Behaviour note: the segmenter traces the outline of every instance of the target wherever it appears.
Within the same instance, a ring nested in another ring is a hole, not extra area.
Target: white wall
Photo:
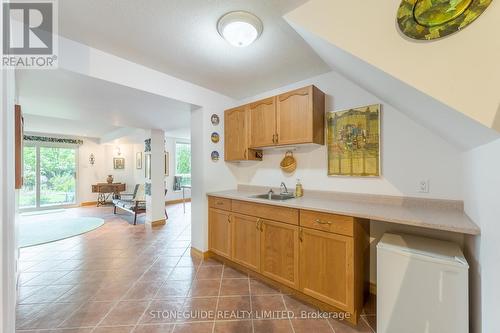
[[[16,263],[18,258],[17,243],[17,235],[18,215],[16,209],[16,200],[19,191],[14,189],[14,105],[17,99],[15,85],[15,75],[13,70],[1,70],[1,78],[0,83],[2,92],[0,96],[1,100],[0,107],[0,189],[0,214],[1,218],[0,235],[0,332],[9,333],[15,330],[16,279],[17,277]],[[3,13],[0,8],[0,15]]]
[[[474,332],[500,332],[500,322],[497,317],[500,312],[500,290],[498,281],[500,281],[500,247],[499,243],[500,231],[500,140],[493,142],[470,151],[464,154],[465,204],[466,213],[481,227],[481,236],[467,238],[467,249],[469,254],[471,267],[471,284],[474,292],[471,305],[471,310],[474,314]]]
[[[91,192],[91,185],[100,182],[105,182],[105,155],[104,146],[99,144],[96,139],[86,138],[82,138],[84,144],[79,146],[78,151],[78,194],[77,198],[79,203],[96,201],[97,197],[97,194]],[[90,165],[89,158],[91,153],[93,153],[95,157],[95,161],[94,165]]]
[[[305,189],[363,193],[462,200],[461,161],[460,152],[447,142],[411,120],[399,111],[335,72],[325,74],[241,101],[244,103],[310,84],[314,84],[327,94],[326,111],[342,110],[342,109],[376,103],[382,103],[381,138],[381,152],[382,176],[378,178],[340,177],[327,177],[327,153],[326,146],[300,147],[294,152],[298,165],[297,169],[292,175],[283,173],[278,166],[285,152],[277,150],[265,150],[263,162],[248,162],[231,164],[231,169],[239,183],[269,186],[277,186],[284,180],[288,187],[294,188],[296,178],[300,178]],[[430,179],[430,193],[417,193],[419,180]]]
[[[136,183],[144,183],[143,169],[137,171],[135,163],[135,153],[144,145],[126,144],[100,144],[96,139],[88,138],[82,138],[84,144],[79,146],[78,187],[78,203],[97,201],[97,194],[91,192],[91,185],[101,182],[106,182],[107,176],[111,174],[114,178],[114,182],[121,182],[126,184],[126,193],[132,193]],[[125,158],[125,170],[113,169],[113,157],[121,157]],[[95,156],[95,161],[94,165],[90,165],[89,158],[92,152]],[[120,147],[121,156],[117,156],[116,147]]]
[[[219,104],[215,101],[206,107],[192,110],[191,117],[192,186],[193,184],[192,199],[192,212],[191,216],[192,224],[192,246],[201,251],[208,251],[208,207],[206,193],[211,192],[236,188],[237,181],[230,171],[231,166],[223,161],[223,155],[224,139],[222,135],[220,142],[216,144],[212,143],[210,139],[211,134],[215,129],[220,133],[224,133],[223,122],[223,110],[230,108],[232,105],[220,100]],[[218,114],[222,122],[217,126],[213,126],[210,120],[212,113]],[[220,151],[220,160],[216,162],[212,161],[210,155],[213,150]]]

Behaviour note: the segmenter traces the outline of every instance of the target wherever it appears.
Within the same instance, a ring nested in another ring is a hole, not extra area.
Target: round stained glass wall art
[[[211,135],[211,141],[214,143],[218,143],[220,141],[220,137],[218,133],[217,132],[213,132]]]
[[[219,160],[220,156],[218,151],[212,151],[211,156],[212,161],[217,162]]]
[[[216,126],[219,125],[220,119],[218,115],[216,114],[212,114],[211,119],[211,121],[212,125]]]
[[[464,28],[470,24],[482,14],[493,0],[403,0],[400,5],[397,14],[397,20],[400,30],[407,36],[413,39],[422,40],[429,40],[441,38],[454,33]]]

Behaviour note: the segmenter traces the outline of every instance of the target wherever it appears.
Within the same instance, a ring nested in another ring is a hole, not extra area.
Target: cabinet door
[[[261,225],[261,274],[273,279],[293,288],[299,288],[298,281],[299,273],[298,269],[299,259],[298,228],[299,227],[285,223],[262,220]]]
[[[299,233],[300,245],[300,288],[303,293],[344,310],[350,312],[354,310],[354,263],[353,238],[327,232],[301,228]]]
[[[211,251],[222,256],[230,258],[231,253],[231,224],[230,213],[225,211],[214,209],[209,209],[209,247]]]
[[[238,263],[256,271],[259,271],[260,265],[260,235],[259,224],[261,219],[254,217],[238,214],[232,214],[232,260]]]
[[[277,101],[277,124],[278,144],[283,145],[287,144],[308,143],[313,141],[313,109],[312,86],[292,91],[278,96]]]
[[[249,104],[250,143],[250,147],[255,148],[271,146],[275,145],[276,129],[276,120],[275,97],[273,97]]]
[[[224,150],[225,161],[237,161],[246,159],[247,141],[246,114],[246,106],[236,108],[225,111],[224,122],[224,139],[225,141]]]

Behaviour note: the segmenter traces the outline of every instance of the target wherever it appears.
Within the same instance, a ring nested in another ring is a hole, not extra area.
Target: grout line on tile
[[[282,295],[281,293],[281,298],[285,308],[286,313],[288,313],[288,308],[284,299],[283,293]],[[288,318],[289,323],[292,329],[292,332],[295,333],[295,331],[294,327],[290,318]]]
[[[364,321],[369,328],[370,328],[373,333],[376,333],[376,328],[374,329],[370,324],[366,318],[365,317],[367,316],[360,316],[360,319]]]
[[[256,332],[255,331],[254,325],[254,321],[253,316],[254,318],[253,311],[252,293],[250,282],[250,279],[248,279],[249,292],[250,312],[250,319],[251,321],[252,333]]]

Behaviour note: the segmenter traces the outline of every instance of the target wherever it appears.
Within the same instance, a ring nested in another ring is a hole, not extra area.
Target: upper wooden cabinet
[[[249,149],[249,140],[248,105],[244,105],[236,108],[230,109],[225,111],[224,120],[225,142],[224,147],[225,151],[224,156],[226,161],[258,160],[262,160],[262,152],[254,149]]]
[[[299,144],[308,143],[324,144],[324,129],[325,97],[324,93],[314,86],[309,86],[279,95],[276,102],[276,144],[281,145]]]
[[[314,143],[324,145],[325,129],[324,119],[325,115],[325,93],[312,85],[231,109],[225,111],[225,161],[262,160],[262,152],[255,149],[275,146]]]
[[[286,145],[311,143],[324,144],[324,132],[325,94],[314,86],[308,86],[279,95],[261,100],[250,104],[249,106],[250,142],[249,146],[253,148],[259,148]]]
[[[250,141],[250,147],[255,148],[271,146],[275,144],[276,130],[276,97],[269,98],[252,103],[249,106]]]

